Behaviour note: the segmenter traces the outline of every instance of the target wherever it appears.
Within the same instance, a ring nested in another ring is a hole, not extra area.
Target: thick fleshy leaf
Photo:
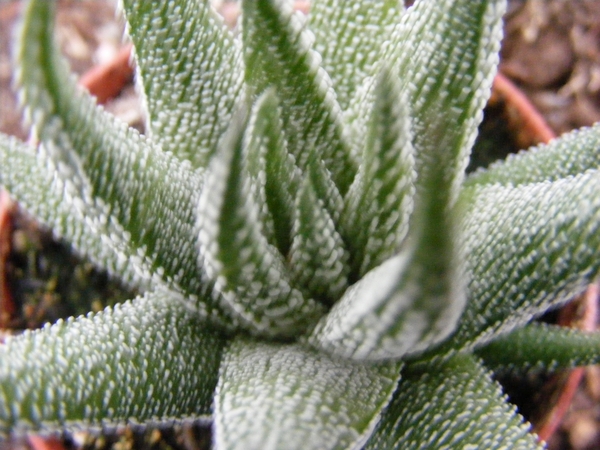
[[[306,295],[319,300],[328,304],[333,304],[338,299],[348,286],[348,278],[350,270],[349,261],[349,256],[342,238],[336,230],[334,222],[328,213],[323,203],[317,196],[312,184],[310,177],[306,177],[296,200],[296,215],[293,231],[293,239],[290,254],[290,269],[293,274],[296,285],[304,289]]]
[[[248,0],[243,3],[242,33],[246,66],[246,81],[253,89],[256,96],[271,86],[275,88],[280,101],[283,125],[290,151],[295,157],[300,168],[306,170],[310,161],[317,159],[323,160],[327,169],[331,171],[334,180],[341,193],[346,192],[356,172],[356,166],[350,155],[350,151],[343,134],[342,114],[327,74],[320,66],[320,56],[311,49],[313,38],[308,30],[303,29],[301,16],[294,14],[291,1],[285,0]]]
[[[430,189],[456,199],[468,161],[469,154],[477,133],[477,128],[483,117],[482,112],[490,93],[493,79],[498,61],[498,53],[502,36],[502,17],[507,4],[504,0],[441,0],[437,1],[417,1],[399,20],[385,53],[387,61],[398,71],[403,87],[411,104],[417,172],[419,176],[417,184],[419,189]],[[430,182],[430,178],[439,179],[441,174],[444,186],[438,186]]]
[[[365,275],[362,279],[350,287],[327,315],[319,323],[309,338],[311,344],[326,351],[350,358],[365,360],[399,359],[405,356],[421,352],[445,340],[455,328],[464,306],[463,286],[457,286],[448,293],[434,272],[428,274],[422,273],[423,267],[414,249],[408,247],[398,255],[391,258]]]
[[[143,289],[148,288],[153,280],[151,265],[147,258],[140,257],[125,238],[125,233],[115,224],[108,220],[106,212],[91,200],[81,196],[76,184],[72,182],[70,171],[62,169],[49,155],[45,147],[36,149],[13,138],[0,133],[0,184],[19,200],[22,207],[51,228],[57,237],[68,238],[74,246],[113,274],[118,274],[122,282]],[[161,281],[154,277],[154,281]]]
[[[274,213],[279,212],[270,210],[267,198],[267,160],[270,147],[281,146],[278,151],[285,152],[285,142],[277,139],[282,136],[277,122],[271,123],[271,120],[277,119],[276,100],[273,105],[268,98],[272,91],[257,100],[251,109],[242,144],[243,166],[243,171],[247,173],[248,191],[246,195],[252,198],[258,209],[259,215],[257,220],[261,223],[262,232],[270,244],[277,247],[279,243],[275,228]],[[275,117],[272,111],[266,111],[271,107],[275,107]]]
[[[358,278],[393,255],[400,247],[408,231],[409,219],[413,208],[414,184],[416,178],[409,113],[406,102],[402,97],[399,90],[399,81],[385,67],[380,74],[374,93],[374,103],[363,147],[362,163],[357,176],[346,196],[346,207],[342,220],[342,228],[345,232],[352,252],[354,275]]]
[[[249,178],[244,172],[243,135],[245,121],[240,114],[236,118],[207,169],[205,186],[200,198],[198,212],[201,259],[207,275],[212,282],[220,300],[233,316],[246,325],[250,332],[265,335],[295,336],[323,313],[323,307],[312,299],[305,298],[300,291],[291,284],[291,276],[280,253],[268,241],[263,232],[259,207],[250,195]]]
[[[367,76],[374,75],[374,68],[380,59],[383,43],[388,39],[394,24],[403,12],[402,4],[397,0],[388,0],[373,2],[366,1],[324,0],[311,1],[309,20],[309,28],[315,35],[315,49],[323,58],[322,65],[332,79],[338,100],[343,110],[347,107],[349,101],[357,87]]]
[[[470,273],[470,298],[456,334],[448,344],[448,348],[478,345],[484,344],[500,333],[506,333],[530,321],[533,316],[539,315],[551,307],[560,305],[583,291],[600,271],[600,261],[595,253],[600,241],[600,171],[589,171],[584,174],[555,181],[512,186],[490,185],[467,189],[464,193],[471,203],[463,222],[468,269]]]
[[[34,0],[27,4],[17,52],[20,65],[18,78],[23,98],[27,105],[26,111],[62,178],[79,201],[97,208],[99,215],[85,220],[110,223],[114,230],[103,238],[107,241],[114,240],[114,246],[128,258],[147,260],[153,273],[195,295],[202,291],[198,276],[197,239],[195,229],[195,210],[202,183],[201,173],[193,170],[189,163],[182,163],[95,105],[91,98],[78,90],[52,39],[54,1]],[[130,248],[122,248],[125,241]]]
[[[482,115],[481,111],[489,94],[497,60],[504,4],[498,0],[477,2],[444,0],[440,2],[418,2],[402,16],[386,51],[393,69],[398,71],[401,82],[400,89],[408,95],[413,116],[417,197],[407,239],[400,254],[373,270],[346,292],[342,299],[320,323],[311,339],[312,344],[346,356],[371,359],[396,358],[421,352],[447,338],[455,326],[465,302],[464,254],[456,244],[458,207],[455,203],[469,155]],[[368,85],[362,95],[366,100],[369,96]]]
[[[182,299],[170,293],[158,291],[103,312],[61,322],[8,340],[0,349],[0,430],[16,432],[42,428],[77,427],[205,417],[209,415],[225,339],[198,319],[199,315]]]
[[[244,70],[240,43],[234,39],[210,4],[209,0],[177,0],[157,3],[140,0],[123,0],[123,4],[128,22],[128,31],[135,45],[137,63],[149,116],[148,132],[164,149],[172,152],[179,157],[190,160],[195,167],[204,167],[231,118],[235,107],[244,94],[243,80]]]
[[[403,217],[394,217],[398,212],[394,207],[402,208],[402,200],[397,195],[413,196],[411,182],[415,179],[410,158],[410,150],[403,154],[404,145],[410,146],[407,119],[399,106],[387,103],[384,72],[373,95],[374,101],[382,109],[367,128],[376,138],[366,140],[366,149],[376,155],[366,155],[364,167],[348,195],[347,204],[350,211],[355,208],[354,218],[350,213],[342,229],[351,229],[353,221],[365,219],[363,234],[364,239],[363,256],[355,250],[359,258],[375,257],[382,258],[387,254],[399,253],[373,269],[347,290],[343,297],[320,322],[309,340],[313,345],[346,357],[374,360],[402,357],[422,352],[446,339],[455,328],[466,301],[466,281],[464,271],[464,257],[456,241],[458,206],[453,204],[446,168],[438,166],[423,175],[418,172],[416,184],[420,183],[421,191],[417,192],[407,237],[401,236],[411,210],[408,205]],[[374,195],[379,202],[371,218],[368,214],[373,202],[369,197],[354,207],[352,202],[361,198],[361,183],[365,184],[364,195]],[[393,232],[394,248],[390,250],[377,243],[377,239],[386,239]],[[384,109],[398,108],[390,123],[383,121]],[[377,142],[385,125],[389,125],[388,142]],[[391,159],[395,152],[396,157],[393,163],[397,171],[390,169],[378,159]],[[401,99],[395,83],[389,79],[393,100]],[[371,183],[370,177],[378,175],[382,178]],[[386,195],[388,188],[396,191]],[[392,177],[388,185],[386,176]],[[386,202],[400,202],[393,205]]]
[[[253,342],[238,338],[225,351],[215,399],[215,443],[219,450],[276,448],[314,450],[361,448],[378,420],[382,410],[388,402],[400,377],[400,364],[374,365],[367,366],[344,360],[335,360],[298,345],[278,345]]]
[[[301,176],[292,156],[287,151],[287,143],[283,134],[278,102],[274,90],[268,90],[259,98],[253,106],[245,136],[245,151],[249,173],[254,179],[259,191],[254,197],[261,205],[261,220],[264,227],[272,228],[273,237],[269,242],[277,247],[281,254],[285,255],[289,252],[294,211],[294,198],[298,192]]]
[[[505,160],[494,163],[488,169],[476,171],[466,179],[465,186],[469,187],[478,184],[490,184],[497,183],[515,185],[520,184],[555,180],[582,173],[587,170],[600,168],[600,123],[588,128],[582,128],[561,136],[548,144],[544,144],[516,154],[509,155]]]
[[[269,214],[263,214],[263,223],[273,220],[276,244],[282,255],[287,255],[290,249],[294,224],[297,214],[296,200],[300,194],[302,179],[308,177],[326,211],[337,226],[343,207],[343,200],[331,178],[330,174],[320,161],[313,161],[305,174],[296,164],[296,160],[288,151],[287,142],[283,134],[279,103],[274,90],[268,90],[258,99],[253,108],[245,136],[246,143],[245,154],[251,161],[247,164],[249,173],[257,180],[257,184],[264,185],[264,191],[255,196],[260,203],[265,196]],[[265,174],[257,174],[264,169]]]
[[[403,378],[372,437],[364,450],[458,449],[484,449],[488,450],[505,449],[533,450],[542,448],[516,411],[506,400],[498,384],[492,380],[491,372],[485,370],[481,364],[470,355],[457,355],[445,363],[433,363],[424,367],[422,371],[403,374]]]
[[[598,364],[600,363],[600,333],[594,332],[585,332],[580,330],[539,323],[533,323],[509,334],[501,336],[476,351],[479,356],[483,358],[486,364],[494,369],[511,370],[543,369],[548,370]]]
[[[372,112],[373,106],[375,99],[374,89],[377,84],[377,76],[371,76],[364,79],[355,92],[349,102],[349,106],[343,113],[344,120],[347,124],[346,128],[352,154],[354,159],[360,162],[365,148],[365,140],[368,133],[367,128]]]
[[[306,176],[310,177],[312,185],[318,197],[323,203],[337,228],[339,228],[340,221],[344,206],[344,201],[342,196],[334,181],[331,173],[326,167],[322,160],[313,160],[309,165],[306,172]]]

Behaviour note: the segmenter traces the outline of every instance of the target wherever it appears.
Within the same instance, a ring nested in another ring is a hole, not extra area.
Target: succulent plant
[[[16,51],[20,94],[38,147],[0,135],[0,182],[28,210],[78,250],[144,295],[103,312],[66,320],[10,339],[0,348],[0,427],[6,434],[188,420],[211,420],[215,448],[370,448],[538,448],[539,443],[492,378],[493,370],[567,367],[600,361],[600,337],[531,321],[583,291],[600,271],[596,250],[600,241],[600,127],[585,128],[466,176],[465,170],[497,65],[505,0],[422,0],[405,10],[398,0],[356,1],[314,0],[307,19],[284,0],[243,0],[240,30],[230,33],[206,0],[122,1],[136,56],[139,87],[148,116],[146,136],[126,127],[78,90],[52,40],[54,1],[27,1]]]

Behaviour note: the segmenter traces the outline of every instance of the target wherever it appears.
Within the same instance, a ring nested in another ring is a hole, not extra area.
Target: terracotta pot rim
[[[126,85],[133,79],[134,69],[132,62],[133,50],[132,44],[127,44],[119,51],[111,61],[94,67],[83,75],[78,83],[85,88],[96,98],[98,103],[102,104],[117,96]],[[499,72],[494,78],[493,89],[494,95],[500,96],[516,113],[527,134],[536,142],[548,142],[556,137],[556,135],[539,112],[525,95],[515,84]],[[542,425],[539,432],[540,439],[546,440],[554,433],[566,411],[565,405],[570,404],[574,392],[583,374],[582,370],[574,369],[570,376],[568,398],[561,398],[561,410],[553,416],[552,420]],[[11,227],[6,210],[10,207],[6,194],[0,191],[0,197],[5,199],[0,205],[0,216],[4,210],[3,220],[0,220],[0,233]],[[309,1],[298,1],[296,7],[306,13],[309,8]],[[231,17],[225,16],[226,23],[233,23]],[[231,11],[227,13],[233,15],[240,11]],[[595,320],[596,314],[595,309],[593,315]]]
[[[492,97],[497,96],[506,102],[510,114],[509,120],[519,124],[518,125],[532,142],[541,143],[547,143],[557,136],[547,123],[545,119],[525,94],[506,76],[499,72],[494,77]]]

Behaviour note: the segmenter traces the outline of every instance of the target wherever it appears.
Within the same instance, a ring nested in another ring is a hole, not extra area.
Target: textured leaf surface
[[[244,71],[240,44],[233,38],[207,0],[181,0],[162,2],[151,2],[140,0],[123,0],[129,26],[128,30],[135,45],[139,73],[143,86],[149,114],[149,133],[164,149],[172,152],[181,158],[189,159],[195,167],[204,167],[231,118],[236,104],[242,96]]]
[[[197,418],[210,414],[210,407],[217,378],[224,341],[217,333],[199,320],[197,312],[189,309],[182,299],[165,292],[155,292],[101,313],[73,319],[7,340],[6,344],[0,347],[0,427],[1,431],[52,428],[59,426],[84,426],[127,422],[160,421],[190,417]]]
[[[54,2],[39,0],[28,3],[18,51],[21,66],[18,76],[28,113],[67,187],[86,204],[96,206],[100,217],[90,217],[90,221],[110,222],[113,229],[104,240],[113,241],[119,251],[134,262],[138,259],[145,260],[153,273],[182,288],[192,295],[201,293],[195,226],[195,210],[202,183],[201,173],[193,171],[189,164],[180,162],[95,105],[90,97],[78,91],[55,47],[52,37]],[[124,247],[122,242],[128,243],[129,248]],[[92,227],[90,234],[96,232]]]
[[[477,350],[477,354],[485,360],[485,364],[495,369],[513,369],[517,370],[532,369],[545,369],[550,370],[580,366],[600,364],[600,333],[590,332],[539,323],[532,323],[507,335],[501,336],[483,347]]]
[[[309,340],[316,346],[346,357],[376,360],[401,357],[421,352],[447,338],[454,329],[465,304],[464,256],[455,241],[457,206],[452,205],[447,178],[442,167],[425,174],[412,211],[415,175],[413,171],[411,137],[406,111],[395,103],[401,99],[399,87],[384,69],[374,91],[374,112],[367,129],[364,163],[346,198],[347,206],[343,229],[351,235],[353,227],[357,228],[356,234],[348,240],[353,246],[351,253],[358,263],[354,268],[359,274],[398,251],[397,255],[375,267],[346,291],[342,298],[320,322]]]
[[[430,364],[423,373],[406,374],[378,426],[364,450],[454,449],[515,449],[524,450],[541,449],[534,435],[530,434],[513,407],[506,402],[499,385],[491,379],[491,375],[479,362],[468,355],[458,355],[444,364]]]
[[[51,228],[57,237],[66,238],[78,249],[84,249],[86,254],[95,262],[102,262],[103,267],[113,273],[118,273],[122,281],[131,286],[148,289],[152,280],[151,270],[147,260],[130,256],[135,253],[128,241],[124,240],[120,229],[106,219],[105,212],[91,201],[85,202],[77,188],[72,182],[69,171],[61,170],[48,155],[44,147],[36,149],[8,136],[0,134],[0,184],[19,200],[21,206]]]
[[[348,278],[350,270],[349,261],[349,256],[342,238],[335,228],[335,224],[326,209],[323,203],[317,196],[310,177],[307,177],[297,198],[296,205],[296,218],[293,230],[294,236],[290,253],[290,266],[297,286],[304,287],[306,294],[311,297],[331,304],[337,301],[348,285]]]
[[[280,101],[283,123],[290,150],[301,169],[305,170],[311,160],[322,159],[330,171],[337,186],[342,193],[347,190],[356,172],[355,164],[350,157],[350,152],[344,136],[341,110],[327,74],[320,66],[320,56],[311,49],[313,37],[303,26],[301,17],[293,12],[291,2],[284,0],[248,0],[243,3],[242,31],[246,69],[246,82],[259,94],[270,86],[275,88]]]
[[[591,169],[598,169],[600,165],[600,123],[591,127],[576,130],[564,135],[548,144],[544,144],[519,153],[509,155],[506,160],[494,163],[488,169],[475,172],[466,179],[465,186],[469,187],[478,184],[488,184],[497,183],[514,185],[534,182],[551,181],[579,174]]]
[[[260,208],[249,194],[253,190],[248,186],[250,178],[244,174],[243,135],[245,121],[238,116],[220,146],[219,151],[208,167],[205,186],[200,199],[198,212],[200,235],[200,254],[209,279],[213,282],[224,307],[229,309],[234,316],[242,321],[251,332],[260,334],[293,336],[322,314],[324,308],[313,300],[305,298],[300,291],[291,284],[291,276],[280,253],[266,240],[260,220]]]
[[[310,3],[309,28],[315,35],[315,49],[323,58],[322,65],[332,79],[338,100],[343,110],[347,107],[349,101],[357,87],[366,77],[374,74],[374,67],[380,60],[383,43],[388,39],[394,24],[404,11],[397,0],[389,0],[373,2],[365,1],[317,0]]]
[[[358,278],[397,252],[408,231],[409,219],[413,207],[414,185],[416,177],[409,115],[406,100],[402,98],[399,88],[399,80],[387,69],[383,69],[374,90],[374,102],[363,148],[362,162],[357,176],[346,197],[346,208],[341,222],[352,250],[354,275]]]
[[[309,342],[317,347],[344,357],[365,360],[399,359],[407,355],[421,352],[445,339],[455,328],[464,304],[463,292],[452,292],[449,298],[444,286],[435,279],[435,273],[425,277],[420,271],[421,267],[414,257],[414,250],[408,249],[369,272],[361,280],[350,287],[327,315],[319,323],[310,337]]]
[[[278,102],[274,90],[268,90],[259,98],[253,106],[249,123],[244,136],[248,170],[254,178],[259,191],[254,197],[268,211],[261,211],[263,226],[267,226],[272,220],[273,238],[269,241],[278,248],[281,254],[287,255],[291,244],[293,218],[294,214],[294,199],[299,189],[301,174],[293,157],[287,152],[287,143],[283,134]]]
[[[498,53],[502,36],[502,18],[506,5],[504,0],[486,0],[474,2],[470,0],[443,0],[439,1],[419,1],[401,17],[393,33],[386,52],[386,58],[398,71],[411,104],[415,141],[418,182],[419,189],[430,189],[441,195],[448,195],[451,199],[456,198],[468,161],[468,157],[477,133],[477,128],[483,117],[482,112],[489,95],[498,60]],[[440,179],[440,175],[444,186],[435,186],[429,179]]]
[[[311,339],[314,344],[342,355],[368,359],[399,358],[408,353],[419,353],[445,339],[454,328],[465,302],[465,284],[463,272],[463,256],[455,241],[457,209],[454,204],[482,114],[482,109],[488,97],[497,60],[504,3],[499,1],[463,1],[419,2],[402,17],[394,32],[386,52],[394,70],[398,70],[401,82],[399,89],[407,94],[413,115],[417,197],[409,235],[400,255],[384,263],[347,291],[342,299],[320,323]],[[369,99],[368,84],[362,97]]]
[[[600,172],[589,171],[581,175],[555,181],[520,185],[515,187],[496,185],[467,190],[473,202],[463,221],[468,268],[471,275],[469,290],[471,297],[456,334],[448,345],[452,347],[485,343],[501,332],[505,333],[528,322],[532,316],[540,314],[552,306],[558,306],[583,291],[599,272],[600,266],[596,253],[600,240]]]
[[[297,345],[276,345],[237,339],[225,352],[215,400],[215,441],[219,449],[242,449],[247,450],[269,448],[302,449],[314,450],[360,448],[375,425],[382,410],[388,402],[399,379],[399,364],[366,366],[342,360],[335,360]]]

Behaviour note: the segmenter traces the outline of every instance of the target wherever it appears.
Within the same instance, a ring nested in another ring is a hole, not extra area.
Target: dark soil
[[[545,117],[553,130],[558,134],[600,121],[600,0],[511,0],[507,17],[500,70],[522,88]],[[46,321],[102,307],[132,295],[121,287],[110,282],[106,275],[93,269],[90,264],[74,256],[67,246],[52,239],[50,234],[42,231],[21,212],[16,212],[14,222],[15,230],[11,238],[12,248],[8,269],[14,296],[21,311],[10,325],[17,328],[28,328],[37,326]],[[60,11],[57,28],[58,39],[75,73],[80,74],[115,55],[121,46],[122,24],[115,20],[113,1],[99,0],[94,1],[60,0]],[[585,378],[564,421],[549,443],[550,449],[577,450],[600,448],[600,367],[587,368]],[[205,428],[183,427],[173,430],[151,430],[141,433],[129,431],[103,436],[96,440],[86,434],[75,435],[62,442],[69,448],[91,447],[100,448],[207,448],[209,436]],[[0,0],[0,131],[26,139],[27,135],[18,110],[16,99],[10,88],[13,71],[9,52],[21,1],[17,0]],[[106,107],[127,122],[139,127],[142,117],[134,89],[130,87],[117,99]],[[507,135],[501,134],[495,138],[508,145],[498,153],[498,148],[480,142],[480,164],[486,164],[513,148]],[[534,397],[514,394],[522,399],[530,398],[527,404],[521,404],[521,411],[534,415],[550,394],[541,389]],[[501,110],[489,108],[486,113],[488,120],[481,127],[498,134],[491,121],[504,121]],[[32,448],[32,442],[14,442],[13,448]],[[517,384],[526,382],[521,378]]]

